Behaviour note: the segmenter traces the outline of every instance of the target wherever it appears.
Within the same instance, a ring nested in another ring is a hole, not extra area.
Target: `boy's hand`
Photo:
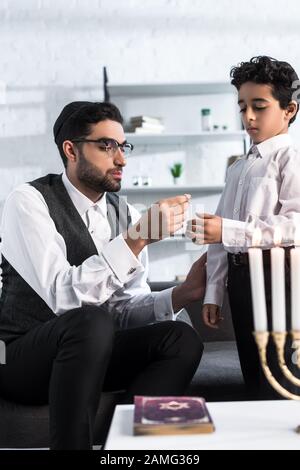
[[[191,197],[188,193],[170,198],[164,199],[152,204],[148,211],[143,214],[136,224],[128,228],[127,232],[123,233],[124,240],[135,255],[137,256],[145,246],[171,236],[178,230],[182,228],[184,223],[186,214]]]
[[[217,329],[218,327],[219,329],[219,323],[225,318],[221,316],[221,310],[219,306],[214,304],[205,304],[204,306],[203,304],[202,312],[203,320],[206,326]]]
[[[206,213],[202,214],[196,213],[197,218],[189,220],[187,224],[186,236],[192,239],[194,243],[199,244],[213,244],[222,242],[222,218],[218,216]]]

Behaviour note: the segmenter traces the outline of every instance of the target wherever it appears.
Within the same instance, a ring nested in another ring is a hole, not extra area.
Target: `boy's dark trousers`
[[[0,366],[0,394],[9,400],[27,404],[49,404],[50,432],[50,445],[52,449],[91,449],[93,442],[93,426],[101,392],[106,391],[127,390],[126,400],[132,401],[134,395],[182,395],[193,377],[202,356],[203,346],[199,337],[195,330],[187,324],[179,321],[168,321],[116,332],[112,317],[103,307],[86,306],[69,311],[33,329],[6,345],[6,364]]]
[[[228,254],[228,291],[233,323],[241,367],[250,398],[267,399],[277,399],[282,398],[271,386],[265,377],[260,365],[257,347],[253,336],[254,326],[252,307],[252,298],[248,258],[248,254]],[[300,389],[289,382],[282,374],[278,365],[276,349],[271,337],[270,336],[267,353],[268,363],[273,374],[280,383],[289,390],[294,393],[300,393]],[[271,271],[270,250],[263,250],[263,257],[266,299],[269,331],[272,330],[271,297]],[[286,308],[287,316],[287,331],[290,332],[290,249],[285,249]],[[292,361],[292,357],[296,350],[292,348],[292,341],[288,335],[286,343],[285,352],[286,363],[293,373],[299,377],[299,373],[296,366]]]

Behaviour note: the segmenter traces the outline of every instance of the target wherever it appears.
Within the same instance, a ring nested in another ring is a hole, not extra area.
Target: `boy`
[[[261,228],[263,239],[266,292],[269,321],[271,317],[270,252],[268,248],[272,245],[275,226],[291,227],[300,212],[300,153],[293,147],[288,131],[290,124],[295,120],[299,105],[292,98],[294,81],[298,80],[297,74],[289,64],[266,56],[258,56],[231,69],[232,84],[238,89],[238,102],[244,126],[251,138],[253,144],[247,155],[234,163],[228,170],[225,187],[215,216],[206,213],[199,219],[195,219],[189,222],[187,235],[191,237],[195,242],[209,244],[207,267],[207,285],[202,314],[206,325],[216,329],[222,318],[220,313],[227,279],[229,297],[241,366],[246,385],[257,396],[257,392],[272,392],[262,375],[257,350],[252,334],[253,328],[251,291],[247,249],[253,243],[249,222]],[[268,355],[272,370],[276,362],[275,352],[270,344]],[[275,377],[282,379],[281,374],[276,370]],[[285,276],[288,282],[289,276],[288,270]],[[288,297],[289,285],[286,289]]]

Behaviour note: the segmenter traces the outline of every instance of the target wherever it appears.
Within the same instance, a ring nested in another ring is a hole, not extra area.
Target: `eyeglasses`
[[[127,142],[123,144],[121,144],[115,140],[113,139],[99,138],[101,139],[89,139],[79,138],[77,139],[73,139],[72,141],[73,143],[88,142],[96,143],[99,149],[113,155],[120,149],[126,158],[127,157],[131,154],[134,148],[133,144],[131,144]]]

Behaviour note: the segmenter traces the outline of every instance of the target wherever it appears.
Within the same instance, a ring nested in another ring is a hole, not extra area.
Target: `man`
[[[188,195],[162,200],[141,217],[131,206],[122,207],[116,194],[121,186],[122,171],[132,147],[125,139],[120,112],[114,105],[107,103],[72,102],[63,109],[54,126],[54,138],[65,166],[63,175],[48,175],[14,190],[7,199],[3,217],[3,288],[0,306],[0,338],[7,343],[6,365],[0,368],[0,394],[9,399],[25,403],[49,403],[50,417],[50,444],[52,449],[90,449],[92,445],[93,425],[101,392],[126,389],[128,399],[132,400],[134,395],[181,395],[192,378],[201,358],[203,347],[197,333],[186,323],[172,321],[184,306],[202,297],[205,283],[204,258],[196,262],[182,285],[159,293],[151,293],[146,281],[148,267],[146,245],[171,234],[182,227],[189,199]]]

